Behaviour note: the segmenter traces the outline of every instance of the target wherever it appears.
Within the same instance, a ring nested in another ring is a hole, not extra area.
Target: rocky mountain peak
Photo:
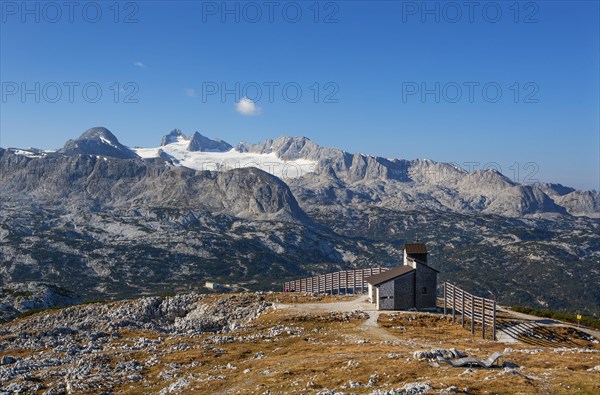
[[[119,142],[116,136],[110,132],[107,128],[103,127],[94,127],[85,131],[77,140],[106,140],[111,143],[115,144]]]
[[[266,154],[275,153],[277,157],[286,160],[306,159],[318,161],[322,159],[341,159],[344,152],[336,148],[321,147],[307,137],[299,136],[284,136],[274,139],[268,139],[256,144],[241,142],[236,146],[236,150],[240,152],[248,152],[260,154]]]
[[[337,148],[321,146],[304,136],[283,136],[254,144],[243,142],[237,145],[236,152],[219,157],[224,165],[215,170],[227,168],[226,161],[238,154],[237,160],[243,164],[269,163],[273,159],[261,158],[260,155],[274,155],[282,162],[281,166],[295,166],[301,175],[311,174],[311,177],[286,177],[286,183],[302,200],[314,203],[332,202],[332,196],[339,198],[339,202],[353,202],[358,200],[372,204],[385,204],[410,209],[426,207],[463,212],[481,212],[512,216],[546,213],[550,214],[567,213],[580,216],[599,217],[598,210],[600,199],[598,194],[586,193],[557,184],[537,184],[529,186],[515,182],[494,169],[480,170],[468,172],[451,164],[422,159],[411,160],[401,159],[389,159],[367,155],[349,153]],[[190,169],[203,170],[205,161],[214,160],[215,155],[203,156],[202,152],[223,153],[233,150],[231,145],[219,139],[211,139],[196,131],[187,137],[180,129],[174,129],[162,138],[160,149],[130,149],[120,144],[117,138],[106,128],[96,127],[88,130],[75,140],[69,140],[58,153],[69,156],[84,155],[120,158],[143,158],[158,165],[165,164],[186,167]],[[29,150],[9,149],[20,157],[37,158],[55,154]],[[332,195],[329,191],[334,189],[338,192]]]
[[[164,146],[178,141],[179,138],[185,138],[185,136],[180,129],[175,129],[166,135],[162,137],[161,141],[160,146]]]
[[[213,152],[226,152],[232,149],[233,147],[225,141],[218,139],[211,139],[203,135],[196,131],[189,138],[188,151]]]
[[[555,201],[566,209],[570,214],[578,216],[586,216],[596,218],[600,218],[600,193],[593,191],[585,191],[575,190],[571,192],[560,196],[555,197]]]
[[[576,191],[574,188],[563,186],[562,184],[546,183],[539,183],[538,185],[548,196],[554,197],[563,196]]]
[[[193,152],[226,152],[232,149],[233,147],[225,141],[218,139],[212,139],[205,136],[196,131],[188,137],[179,129],[175,129],[161,139],[161,146],[165,146],[171,144],[183,141],[188,141],[187,150]]]
[[[116,136],[107,129],[103,127],[94,127],[86,131],[78,138],[74,140],[68,140],[63,148],[56,152],[67,155],[90,155],[106,157],[112,157],[122,159],[133,159],[139,157],[128,148],[120,143]]]

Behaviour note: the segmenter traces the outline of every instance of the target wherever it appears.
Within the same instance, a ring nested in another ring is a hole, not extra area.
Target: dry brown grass
[[[503,352],[507,345],[478,338],[441,315],[412,313],[380,315],[380,325],[397,338],[397,342],[372,340],[369,335],[369,330],[360,319],[343,322],[327,313],[286,309],[270,311],[253,322],[249,327],[241,328],[228,335],[245,336],[267,332],[272,328],[280,325],[303,329],[302,333],[296,336],[285,333],[277,337],[222,344],[210,344],[206,341],[212,334],[195,337],[169,336],[159,347],[159,364],[143,371],[144,383],[124,383],[111,390],[117,394],[154,394],[181,378],[189,379],[190,384],[179,393],[186,394],[258,394],[269,390],[271,394],[310,394],[326,388],[356,394],[368,393],[375,389],[401,388],[406,383],[421,381],[431,383],[435,393],[452,385],[460,389],[468,388],[469,393],[552,394],[600,394],[600,372],[586,372],[590,368],[600,364],[600,353],[555,352],[552,348],[544,348],[537,354],[511,352],[501,360],[525,367],[516,374],[500,375],[504,369],[475,369],[469,374],[463,374],[465,370],[413,359],[413,351],[432,348],[456,348],[474,357],[484,358],[494,351]],[[131,344],[141,337],[155,339],[163,335],[150,331],[122,330],[118,342]],[[126,352],[120,351],[112,355],[111,360],[116,361],[134,358],[143,363],[154,355],[146,350]],[[299,303],[316,303],[313,296],[274,294],[268,296],[289,304],[292,299]],[[347,388],[349,380],[366,384],[374,373],[380,375],[375,387]],[[171,363],[180,365],[177,377],[166,380],[158,375],[168,370]],[[191,347],[183,351],[169,351],[169,346],[185,342]],[[527,345],[510,345],[514,350],[527,350],[535,348]],[[220,348],[222,352],[204,349],[208,345]],[[259,352],[264,352],[264,359],[252,359]],[[338,297],[324,297],[319,302],[331,301]]]
[[[474,334],[471,333],[469,320],[465,320],[464,328],[461,326],[460,319],[453,323],[451,317],[440,314],[428,313],[400,313],[398,314],[381,314],[378,321],[379,325],[387,329],[392,333],[402,339],[409,339],[427,341],[435,343],[442,343],[449,347],[459,347],[467,340],[474,341],[483,340],[482,335],[481,325],[477,323],[474,327]],[[493,340],[493,335],[487,326],[485,339],[489,340]]]
[[[328,303],[344,301],[348,301],[356,299],[357,295],[334,295],[316,294],[296,292],[270,292],[264,294],[265,299],[270,302],[288,304],[322,303]]]
[[[471,356],[484,358],[494,351],[504,351],[506,345],[472,337],[470,331],[453,324],[448,318],[438,315],[406,314],[381,316],[381,325],[399,338],[400,342],[359,342],[369,337],[361,321],[337,322],[324,313],[300,313],[292,311],[273,311],[256,320],[250,332],[257,333],[279,324],[303,328],[304,332],[298,337],[283,336],[277,341],[259,341],[216,345],[226,352],[217,354],[200,350],[191,350],[172,353],[160,359],[162,363],[146,372],[150,384],[143,391],[150,393],[165,387],[165,382],[156,377],[171,362],[185,364],[200,362],[201,366],[185,370],[183,376],[195,374],[190,385],[181,393],[198,394],[256,394],[269,390],[274,394],[295,394],[314,393],[326,388],[361,394],[370,392],[375,388],[389,389],[398,388],[409,382],[424,381],[431,383],[436,392],[454,384],[460,389],[468,388],[469,393],[522,393],[569,394],[573,393],[592,394],[600,392],[599,373],[585,370],[600,364],[600,356],[596,353],[553,352],[549,347],[538,354],[509,353],[504,360],[526,367],[517,374],[500,375],[503,369],[473,369],[473,373],[461,375],[465,370],[442,366],[436,366],[426,361],[416,361],[411,353],[426,346],[447,348],[454,347],[467,352]],[[376,387],[345,388],[350,380],[366,384],[375,372],[380,378]],[[135,394],[140,392],[140,387],[127,385],[117,389],[118,393]],[[225,376],[223,380],[202,381],[206,376]],[[265,353],[265,358],[256,360],[251,357],[260,351]],[[531,349],[524,345],[514,345],[514,349]],[[202,338],[193,340],[204,345]],[[240,330],[239,334],[248,334],[246,330]],[[399,354],[391,359],[387,354]],[[228,363],[237,369],[226,368]]]

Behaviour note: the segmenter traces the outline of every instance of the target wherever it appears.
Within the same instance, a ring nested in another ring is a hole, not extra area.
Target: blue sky
[[[0,146],[55,148],[93,126],[107,126],[125,144],[133,146],[157,146],[162,135],[175,128],[221,138],[235,145],[240,140],[254,142],[283,135],[305,135],[320,144],[385,157],[428,158],[477,169],[496,162],[506,175],[518,181],[550,181],[587,189],[600,189],[599,2],[527,2],[481,2],[471,10],[459,2],[423,2],[310,2],[274,2],[271,10],[264,2],[227,2],[188,1],[176,2],[147,1],[129,2],[81,2],[72,11],[58,1],[59,10],[40,2],[28,2],[24,10],[19,2],[2,2],[0,45],[1,116]],[[235,106],[245,95],[256,102]],[[23,95],[24,88],[34,92]]]

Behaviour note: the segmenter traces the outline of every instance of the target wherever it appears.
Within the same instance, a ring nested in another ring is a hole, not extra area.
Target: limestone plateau
[[[284,280],[339,270],[377,266],[395,266],[402,261],[402,244],[415,240],[430,245],[430,264],[441,271],[439,282],[449,280],[469,291],[506,303],[593,313],[600,313],[600,228],[600,194],[553,184],[518,184],[495,170],[468,172],[449,164],[426,160],[388,159],[323,147],[304,137],[283,137],[254,144],[244,142],[234,145],[193,132],[190,136],[177,129],[164,136],[156,148],[126,147],[106,128],[92,128],[57,150],[0,148],[0,269],[5,317],[55,299],[64,305],[64,294],[83,299],[108,299],[199,290],[208,279],[238,290],[280,290]]]

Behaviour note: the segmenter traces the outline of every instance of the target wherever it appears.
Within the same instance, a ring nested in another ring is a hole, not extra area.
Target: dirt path
[[[377,321],[381,312],[376,310],[374,305],[368,302],[365,294],[353,300],[344,302],[323,303],[289,304],[281,304],[277,305],[277,309],[287,309],[299,311],[346,312],[350,312],[356,310],[360,310],[368,314],[369,318],[358,327],[358,330],[363,332],[371,338],[375,340],[393,341],[400,339],[378,325]]]

